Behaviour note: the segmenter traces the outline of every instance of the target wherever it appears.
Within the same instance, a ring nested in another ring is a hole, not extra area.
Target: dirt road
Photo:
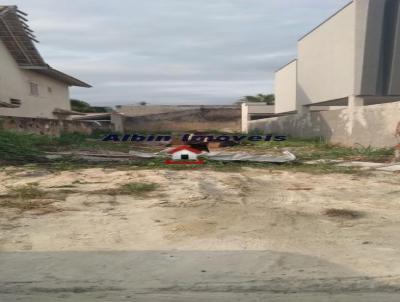
[[[400,288],[400,175],[379,173],[367,177],[341,174],[317,175],[270,170],[249,169],[239,172],[144,170],[124,171],[109,169],[90,169],[55,173],[8,168],[0,172],[0,192],[3,196],[0,211],[0,296],[2,301],[59,301],[100,301],[210,301],[260,301],[269,298],[273,301],[306,301],[398,301]],[[37,208],[22,209],[14,206],[7,196],[13,187],[31,184],[47,194],[39,198],[44,206]],[[118,194],[121,185],[135,182],[158,184],[158,189],[144,194]]]

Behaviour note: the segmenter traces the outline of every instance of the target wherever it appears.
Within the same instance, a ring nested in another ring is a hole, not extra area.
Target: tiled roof
[[[92,86],[52,68],[44,61],[34,44],[39,42],[36,38],[33,31],[28,26],[27,14],[19,10],[17,6],[0,6],[0,38],[10,53],[21,68],[25,69],[29,69],[56,79],[71,86],[91,87]]]

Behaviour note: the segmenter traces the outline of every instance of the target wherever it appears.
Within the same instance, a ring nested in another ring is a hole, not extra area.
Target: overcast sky
[[[143,101],[153,104],[230,104],[244,95],[273,92],[273,72],[279,67],[296,57],[296,40],[346,4],[349,0],[157,0],[114,0],[110,1],[94,0],[15,0],[20,9],[29,14],[29,23],[40,41],[38,47],[47,62],[55,68],[59,69],[91,84],[93,88],[72,88],[71,97],[82,99],[96,105],[134,104]]]

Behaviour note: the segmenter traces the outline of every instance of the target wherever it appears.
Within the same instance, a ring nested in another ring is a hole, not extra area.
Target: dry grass
[[[20,212],[33,211],[35,210],[37,212],[36,214],[40,215],[52,213],[60,211],[60,209],[52,205],[55,201],[56,200],[40,200],[36,199],[32,200],[18,199],[2,199],[4,200],[0,200],[0,207],[4,208],[8,208],[15,209],[19,210]]]
[[[45,191],[39,188],[37,183],[32,183],[26,185],[18,186],[10,188],[8,193],[0,197],[0,208],[7,208],[16,209],[21,212],[34,211],[35,214],[40,215],[52,213],[61,211],[61,209],[52,205],[53,203],[61,200],[65,200],[68,194],[78,193],[78,190],[66,189],[72,186],[60,186],[57,188],[65,188],[55,191]],[[122,185],[117,188],[99,190],[95,191],[87,192],[89,194],[105,194],[114,196],[117,195],[129,195],[144,196],[148,193],[155,191],[159,186],[154,183],[128,183]]]
[[[0,208],[9,208],[19,210],[20,212],[33,211],[38,215],[42,215],[57,212],[61,210],[53,205],[52,204],[58,200],[49,198],[48,193],[40,189],[36,183],[26,184],[28,185],[17,186],[10,189],[7,195],[0,197]]]
[[[341,218],[350,219],[355,219],[360,218],[364,215],[361,212],[353,210],[344,209],[340,209],[330,208],[331,209],[327,209],[322,213],[325,215],[329,217]]]
[[[38,188],[36,183],[31,183],[33,184],[29,184],[15,187],[11,188],[9,192],[9,196],[15,197],[21,199],[33,199],[42,198],[44,197],[46,193],[39,188]]]
[[[287,188],[287,190],[292,191],[301,191],[303,190],[308,191],[313,190],[313,188],[305,187],[297,187],[293,188]]]
[[[153,183],[127,183],[129,184],[124,184],[117,188],[108,189],[95,191],[90,193],[98,194],[117,195],[145,195],[158,189],[160,185]]]

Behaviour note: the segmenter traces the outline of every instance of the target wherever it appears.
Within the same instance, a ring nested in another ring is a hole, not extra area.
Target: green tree
[[[104,113],[112,111],[112,108],[108,107],[92,106],[88,103],[80,100],[75,99],[71,99],[71,110],[84,113]]]
[[[273,94],[268,94],[266,95],[262,94],[258,94],[254,96],[245,96],[243,97],[234,104],[240,104],[246,102],[255,102],[264,103],[267,105],[274,105],[275,103],[275,95]]]

